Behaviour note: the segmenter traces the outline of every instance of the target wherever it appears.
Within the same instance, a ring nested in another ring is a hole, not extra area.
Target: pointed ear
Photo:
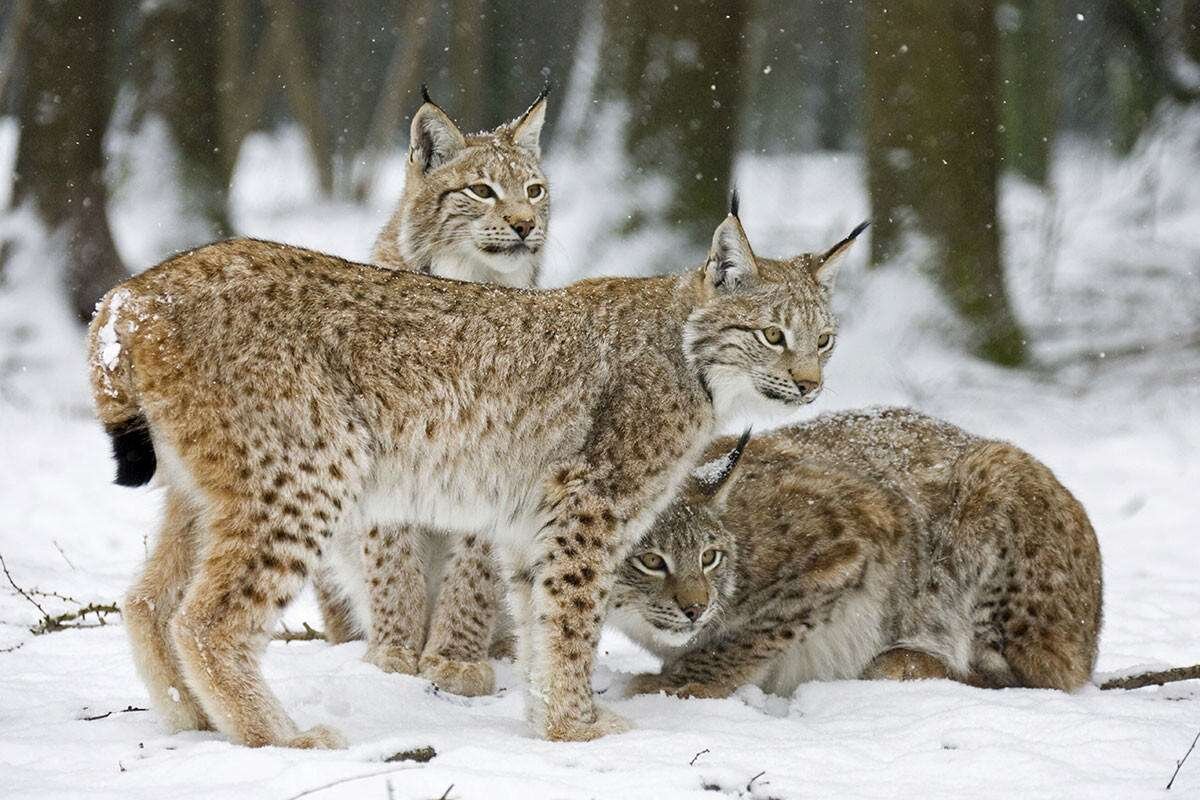
[[[758,274],[756,262],[745,233],[736,214],[737,204],[737,196],[735,192],[731,205],[731,212],[715,231],[707,260],[704,269],[704,277],[707,284],[714,290],[725,292],[733,292],[751,282]]]
[[[692,472],[697,489],[708,505],[718,509],[723,508],[736,481],[736,477],[731,477],[750,439],[751,429],[747,428],[742,434],[735,446],[725,455],[701,465]]]
[[[812,263],[811,270],[818,281],[827,291],[832,291],[840,265],[844,256],[850,249],[856,239],[869,225],[870,221],[864,221],[854,228],[851,233],[822,254],[816,257]]]
[[[540,135],[545,119],[548,95],[550,90],[548,83],[531,106],[524,114],[510,123],[514,144],[533,153],[535,157],[540,158]]]
[[[450,160],[465,147],[465,139],[460,130],[444,111],[429,99],[427,91],[422,86],[422,93],[425,101],[415,114],[411,125],[409,161],[419,166],[423,173]]]

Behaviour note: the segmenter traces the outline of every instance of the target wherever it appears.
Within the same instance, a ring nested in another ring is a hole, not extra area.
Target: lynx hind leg
[[[1101,618],[1101,569],[1098,545],[1086,512],[1045,466],[1017,448],[1001,443],[988,443],[965,458],[963,488],[976,497],[976,509],[1001,508],[1006,512],[1006,520],[989,520],[981,509],[975,518],[963,519],[964,524],[1004,524],[1011,532],[1004,557],[1003,578],[992,593],[990,630],[1012,675],[1006,677],[1015,685],[1072,691],[1088,683],[1094,666]],[[1006,679],[1004,671],[981,664],[980,674],[997,683]]]
[[[314,578],[314,588],[322,619],[322,624],[325,640],[330,644],[342,644],[363,638],[354,614],[352,603],[338,587],[335,577],[324,570],[319,570]]]
[[[122,615],[131,644],[136,668],[149,692],[151,704],[173,731],[210,729],[211,725],[199,702],[187,685],[170,632],[170,619],[180,604],[194,572],[198,549],[196,511],[187,505],[181,492],[168,486],[163,520],[157,540],[142,572],[123,600]]]
[[[318,433],[312,445],[283,452],[255,438],[247,445],[218,435],[229,426],[209,420],[190,418],[178,437],[189,444],[178,456],[207,498],[209,512],[203,515],[206,543],[198,570],[171,624],[172,635],[189,685],[216,727],[236,741],[251,746],[340,747],[344,742],[336,732],[320,726],[301,733],[263,679],[261,659],[281,611],[317,571],[343,508],[357,500],[359,470],[366,457],[347,436],[340,440],[318,423],[321,410],[314,400],[312,407],[313,426],[274,431],[274,439],[299,443]],[[288,418],[276,418],[277,429]]]
[[[491,694],[495,687],[494,672],[487,658],[502,599],[500,581],[490,546],[479,535],[471,534],[456,540],[453,555],[444,575],[430,624],[429,636],[420,660],[420,672],[440,687],[452,693],[469,696]]]
[[[423,559],[423,540],[428,534],[423,528],[402,525],[375,526],[368,531],[363,547],[363,554],[371,615],[366,660],[386,672],[414,675],[418,672],[420,653],[425,640],[427,617],[427,595],[426,572],[428,566]]]

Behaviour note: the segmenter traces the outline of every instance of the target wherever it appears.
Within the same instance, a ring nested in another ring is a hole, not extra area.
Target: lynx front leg
[[[341,644],[363,638],[354,618],[354,611],[351,603],[338,588],[334,577],[323,572],[318,572],[314,579],[314,587],[322,619],[325,639],[329,644]]]
[[[430,535],[428,531],[412,526],[399,525],[371,528],[362,547],[370,601],[371,623],[365,660],[388,672],[416,675],[418,671],[419,658],[424,641],[427,616],[427,593],[424,563],[421,554],[421,537]]]
[[[486,659],[501,601],[499,580],[491,549],[479,536],[471,534],[456,541],[453,558],[445,572],[432,617],[428,639],[420,660],[420,673],[451,693],[469,696],[489,694],[494,691],[495,682],[493,669]]]
[[[605,605],[615,578],[615,567],[622,548],[618,545],[620,532],[612,507],[592,494],[572,497],[549,528],[549,546],[540,563],[522,577],[530,583],[532,621],[528,637],[529,692],[529,716],[535,728],[548,739],[563,741],[588,741],[610,733],[622,733],[631,727],[625,720],[595,704],[591,686],[591,677]]]
[[[726,698],[742,685],[755,682],[769,666],[771,660],[802,638],[807,628],[807,622],[784,622],[772,617],[744,626],[735,633],[686,652],[664,666],[661,673],[637,675],[630,683],[626,693],[630,695],[664,692],[679,697]]]

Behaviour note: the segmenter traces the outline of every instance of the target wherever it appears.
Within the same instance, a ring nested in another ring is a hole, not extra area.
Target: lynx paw
[[[329,726],[317,725],[293,737],[287,742],[286,746],[299,749],[345,749],[348,745],[346,739],[337,731]]]
[[[695,682],[678,683],[661,674],[639,674],[634,677],[628,685],[626,692],[627,696],[663,693],[682,698],[724,698],[730,696],[733,690],[722,686]]]
[[[863,678],[869,680],[885,679],[890,680],[912,680],[950,678],[950,671],[944,662],[936,656],[923,652],[901,647],[885,651],[874,658],[861,674]]]
[[[627,720],[602,706],[597,705],[595,709],[596,717],[594,721],[564,720],[549,725],[545,735],[548,740],[581,742],[594,740],[604,736],[629,732],[634,727]]]
[[[461,661],[449,659],[433,654],[426,654],[420,658],[420,675],[429,679],[441,689],[451,693],[471,697],[481,696],[493,693],[495,688],[495,678],[492,666],[485,661]]]
[[[180,690],[173,687],[168,687],[168,700],[162,706],[160,710],[166,724],[172,732],[180,732],[194,730],[203,731],[214,730],[212,724],[194,696],[186,689]]]
[[[414,651],[402,646],[369,646],[364,657],[365,661],[376,666],[384,672],[414,675],[418,674],[419,659]]]

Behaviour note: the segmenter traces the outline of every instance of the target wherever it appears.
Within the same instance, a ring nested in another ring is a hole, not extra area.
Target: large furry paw
[[[545,732],[545,738],[552,741],[565,741],[578,742],[591,741],[604,736],[624,733],[633,729],[632,724],[619,715],[597,704],[595,708],[595,720],[588,722],[577,720],[562,720],[550,723]]]
[[[396,645],[390,646],[373,645],[368,648],[363,660],[374,665],[385,672],[412,675],[418,674],[419,660],[417,653],[408,648]]]
[[[950,671],[946,664],[936,656],[923,652],[902,647],[898,647],[884,652],[875,657],[862,673],[863,678],[869,680],[905,680],[942,679],[950,677]]]
[[[679,683],[661,674],[647,674],[636,675],[629,683],[626,692],[627,696],[662,693],[682,698],[724,698],[733,694],[733,688],[696,682]]]
[[[336,730],[326,725],[317,725],[293,737],[287,742],[285,746],[301,749],[346,749],[349,742]]]
[[[485,661],[460,661],[445,658],[435,654],[426,654],[421,657],[419,674],[433,682],[439,689],[455,694],[471,697],[492,694],[496,688],[493,667]]]

